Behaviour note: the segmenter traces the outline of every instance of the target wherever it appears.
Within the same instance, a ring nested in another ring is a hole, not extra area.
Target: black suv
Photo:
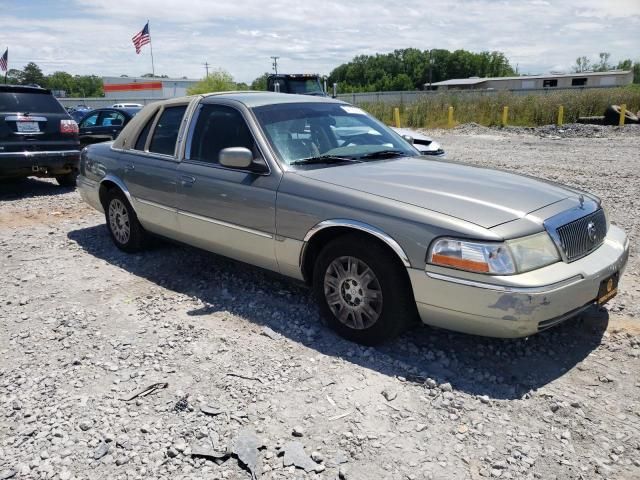
[[[34,176],[45,177],[55,177],[61,186],[70,187],[75,186],[79,161],[80,147],[77,124],[52,94],[50,90],[31,86],[0,85],[0,179]]]

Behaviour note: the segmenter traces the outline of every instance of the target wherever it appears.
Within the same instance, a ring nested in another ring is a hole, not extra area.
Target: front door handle
[[[124,166],[124,169],[125,173],[135,170],[135,165],[133,164],[128,164]]]
[[[184,187],[190,187],[195,183],[196,179],[195,177],[187,175],[181,175],[180,178],[181,185]]]

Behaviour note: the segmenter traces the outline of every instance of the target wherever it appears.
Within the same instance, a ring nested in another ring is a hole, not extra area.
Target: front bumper
[[[428,270],[408,269],[419,313],[424,323],[452,330],[485,336],[511,338],[528,336],[550,327],[578,314],[595,302],[601,282],[616,272],[622,275],[629,256],[629,242],[624,232],[617,227],[611,226],[603,244],[588,256],[571,263],[560,262],[534,271],[512,276],[494,277],[476,274],[467,274],[429,265]]]
[[[59,151],[35,151],[13,152],[0,152],[0,177],[18,177],[36,175],[52,175],[68,173],[78,169],[80,157],[80,150],[61,150]]]

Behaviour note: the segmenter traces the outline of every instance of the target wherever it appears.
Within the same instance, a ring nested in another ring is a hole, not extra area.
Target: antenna
[[[277,67],[278,69],[277,60],[281,57],[277,56],[273,56],[269,57],[274,60],[273,61],[272,65],[276,75],[277,75],[278,72]]]

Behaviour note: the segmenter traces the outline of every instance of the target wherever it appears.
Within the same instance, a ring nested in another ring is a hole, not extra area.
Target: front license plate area
[[[601,281],[598,293],[597,300],[598,305],[603,305],[616,296],[618,292],[619,273],[617,272],[602,281]]]
[[[36,133],[40,131],[38,122],[34,121],[18,121],[17,124],[17,132],[22,133]]]

